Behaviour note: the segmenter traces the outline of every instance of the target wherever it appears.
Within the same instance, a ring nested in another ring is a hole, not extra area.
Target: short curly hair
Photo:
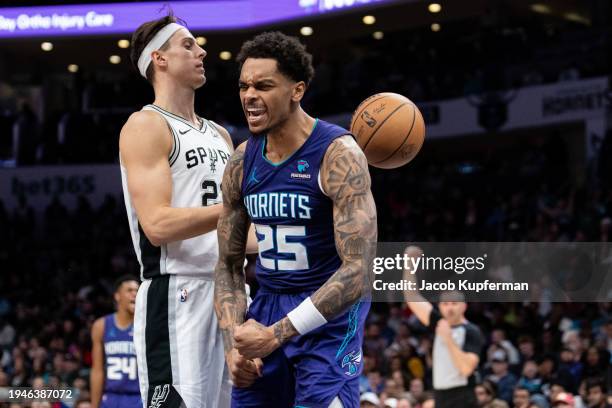
[[[276,60],[280,72],[289,78],[297,82],[302,81],[308,86],[314,75],[314,69],[312,63],[312,55],[306,51],[306,47],[295,37],[289,36],[277,31],[265,32],[256,36],[251,40],[245,42],[237,56],[236,60],[239,65],[240,71],[247,58],[268,58]]]

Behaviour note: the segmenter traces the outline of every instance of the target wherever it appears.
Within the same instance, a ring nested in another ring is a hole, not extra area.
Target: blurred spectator
[[[550,387],[549,398],[551,402],[554,406],[554,402],[558,399],[559,395],[563,395],[562,401],[568,395],[572,396],[572,404],[574,403],[572,393],[568,390],[571,386],[565,381],[563,381],[557,378],[552,382]]]
[[[492,373],[486,378],[497,385],[497,394],[499,398],[510,404],[512,403],[513,395],[513,390],[517,382],[516,377],[508,371],[508,364],[506,352],[502,349],[498,349],[491,355],[491,369]]]
[[[428,393],[425,397],[423,403],[421,404],[421,408],[435,408],[435,401],[433,395],[432,395]]]
[[[0,387],[8,387],[9,385],[9,378],[8,374],[3,371],[0,371]]]
[[[409,395],[413,404],[420,404],[423,402],[424,394],[425,389],[423,381],[421,378],[414,378],[410,380]]]
[[[15,330],[11,324],[7,321],[0,314],[0,348],[6,348],[10,347],[13,343],[15,339],[15,334],[16,334]]]
[[[368,386],[367,390],[374,393],[378,394],[384,390],[385,384],[382,377],[380,372],[376,370],[368,372],[367,376],[368,382]]]
[[[591,378],[586,380],[586,400],[588,408],[606,408],[610,407],[607,401],[607,388],[605,382],[600,378]]]
[[[497,396],[497,389],[496,384],[490,381],[486,380],[480,384],[476,385],[475,390],[476,397],[478,404],[478,408],[508,408],[508,404],[506,402],[496,398]]]
[[[528,389],[519,386],[514,389],[513,395],[512,408],[527,408],[530,402],[530,393]]]
[[[598,348],[594,346],[590,346],[585,353],[584,361],[582,365],[583,369],[580,375],[584,378],[598,377],[605,378],[607,374],[606,371],[609,366],[609,358],[606,358]]]
[[[564,408],[575,408],[575,403],[574,396],[570,393],[562,392],[557,394],[556,394],[553,400],[552,401],[552,405],[553,407]]]
[[[380,408],[380,400],[376,394],[372,392],[366,392],[361,395],[360,400],[360,407],[363,408]]]
[[[518,346],[521,364],[528,360],[533,360],[535,357],[535,346],[533,338],[529,336],[521,336],[518,340]]]
[[[579,381],[582,374],[582,363],[578,359],[578,357],[570,347],[564,347],[561,352],[560,355],[559,372],[567,372],[571,375],[571,379],[572,383],[569,386],[570,390],[574,390]]]
[[[397,404],[397,408],[413,408],[413,406],[409,399],[405,398],[400,398],[402,399],[399,399]]]
[[[36,152],[39,141],[39,123],[38,118],[29,104],[24,103],[13,127],[13,137],[14,157],[16,158],[18,165],[33,165],[36,161]]]
[[[536,394],[531,396],[530,401],[529,408],[549,408],[549,404],[547,399],[544,395],[540,394]]]
[[[520,359],[518,350],[514,346],[511,342],[506,339],[506,335],[504,329],[494,329],[491,334],[491,345],[489,348],[488,353],[489,355],[497,350],[501,347],[506,353],[507,359],[509,364],[512,365],[518,364]]]
[[[397,408],[398,404],[398,399],[396,398],[389,398],[385,399],[383,404],[383,408]]]
[[[542,381],[542,389],[548,390],[554,378],[556,367],[556,361],[554,357],[550,354],[545,354],[540,360],[538,368],[538,373],[539,377]]]
[[[533,360],[526,360],[523,366],[522,374],[516,386],[527,390],[531,394],[541,393],[542,381],[538,376],[538,367],[537,363]]]
[[[375,323],[370,323],[366,327],[364,339],[364,348],[368,354],[375,355],[382,355],[387,347],[387,343],[385,339],[381,336],[381,330],[379,324]]]

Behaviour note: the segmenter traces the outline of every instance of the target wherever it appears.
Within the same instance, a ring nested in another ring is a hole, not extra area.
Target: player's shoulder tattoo
[[[362,198],[371,195],[371,180],[369,172],[367,160],[363,152],[355,140],[349,135],[335,139],[330,145],[325,156],[321,172],[321,180],[325,191],[331,199],[335,201],[336,207],[349,199]],[[367,206],[366,203],[360,201],[358,204]]]
[[[231,155],[229,160],[225,168],[222,184],[222,189],[224,201],[224,204],[231,204],[241,199],[241,188],[243,172],[243,166],[246,146],[246,142],[238,146]]]
[[[333,200],[339,200],[345,197],[349,194],[355,194],[364,195],[370,192],[371,182],[369,173],[367,160],[362,150],[352,136],[347,135],[335,139],[330,145],[325,155],[321,172],[321,178],[322,186],[326,194]]]

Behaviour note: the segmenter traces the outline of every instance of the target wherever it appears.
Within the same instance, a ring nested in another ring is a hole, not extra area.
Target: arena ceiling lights
[[[188,1],[118,3],[65,5],[29,7],[0,8],[0,38],[80,36],[87,35],[113,35],[133,32],[142,22],[158,18],[165,12],[165,6],[169,5],[177,16],[184,16],[191,31],[219,31],[251,28],[267,24],[282,22],[319,16],[325,14],[358,9],[366,9],[385,4],[415,2],[416,0],[245,0],[194,0]]]

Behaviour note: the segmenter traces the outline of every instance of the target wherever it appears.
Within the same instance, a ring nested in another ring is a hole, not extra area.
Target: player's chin
[[[197,89],[203,86],[206,82],[206,76],[203,74],[202,74],[194,81],[195,83],[194,88]]]
[[[271,127],[270,119],[266,116],[255,120],[249,120],[249,115],[247,114],[246,118],[248,127],[250,132],[254,135],[258,135],[267,133]]]
[[[249,130],[250,133],[254,135],[259,135],[265,132],[265,129],[261,126],[253,126],[249,124],[248,126]]]
[[[247,123],[250,133],[254,135],[258,135],[266,133],[269,127],[268,127],[266,123],[258,123],[254,124],[249,122],[247,118]]]

